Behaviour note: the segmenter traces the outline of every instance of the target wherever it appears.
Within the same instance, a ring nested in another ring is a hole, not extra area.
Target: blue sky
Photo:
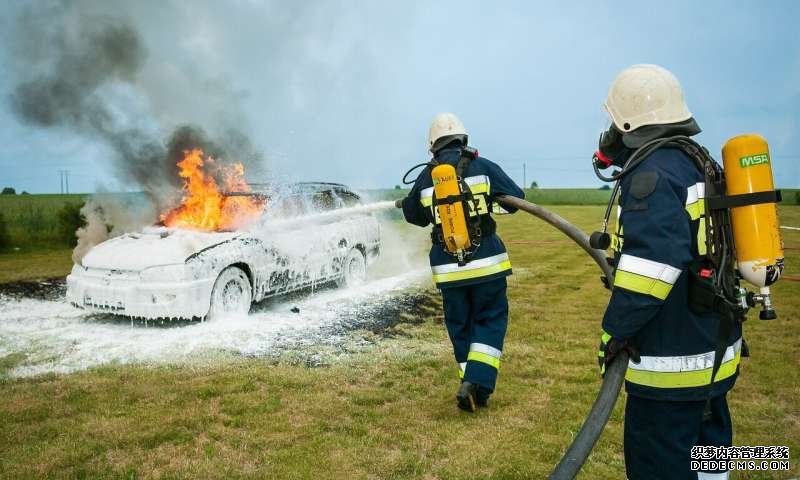
[[[426,141],[428,123],[438,111],[458,113],[468,128],[471,142],[485,156],[500,164],[521,185],[523,163],[527,164],[527,183],[534,179],[543,187],[599,187],[588,162],[607,119],[601,104],[616,72],[633,63],[658,63],[673,71],[684,86],[687,102],[704,132],[698,138],[717,157],[725,139],[746,132],[760,132],[770,143],[777,184],[782,187],[800,187],[800,37],[796,32],[800,1],[553,2],[395,2],[363,1],[253,2],[95,2],[105,15],[121,15],[137,25],[149,52],[136,96],[154,127],[165,130],[182,123],[232,122],[245,128],[266,157],[260,178],[339,181],[358,187],[392,187],[408,166],[427,160]],[[0,145],[0,183],[33,192],[59,191],[59,169],[69,169],[72,191],[136,188],[114,176],[106,144],[62,129],[44,130],[21,124],[10,112],[6,99],[16,80],[6,67],[0,70]],[[238,105],[233,116],[204,93],[210,85],[222,85]],[[11,32],[20,5],[15,3],[3,11],[0,29]],[[17,59],[5,49],[0,61],[14,63]],[[189,77],[193,82],[168,81]]]

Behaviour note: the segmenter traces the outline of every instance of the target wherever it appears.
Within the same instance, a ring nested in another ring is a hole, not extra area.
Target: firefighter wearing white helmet
[[[642,64],[630,67],[622,71],[611,84],[605,106],[615,126],[622,132],[629,132],[643,126],[671,124],[685,121],[693,117],[685,102],[682,89],[678,81],[671,72],[657,65]]]
[[[496,233],[496,226],[491,213],[513,213],[513,209],[502,209],[493,200],[498,194],[524,198],[524,193],[503,171],[498,165],[479,155],[477,151],[467,145],[467,132],[462,122],[453,113],[442,113],[435,117],[430,127],[427,147],[434,156],[417,178],[408,196],[398,201],[407,222],[424,227],[433,224],[432,243],[429,258],[435,284],[442,292],[445,322],[452,344],[460,381],[456,396],[458,408],[471,412],[486,405],[495,388],[508,320],[508,304],[506,292],[506,277],[511,274],[511,264],[504,245]],[[449,198],[436,199],[433,176],[434,167],[443,168],[446,164],[455,168],[456,175],[461,182],[461,195],[468,195],[467,207],[463,211],[473,229],[472,249],[468,257],[457,260],[446,248],[442,224],[437,205],[452,202]]]
[[[451,113],[440,113],[434,118],[429,129],[428,140],[428,150],[432,153],[440,149],[446,144],[454,140],[459,140],[465,146],[468,140],[468,134],[462,122],[457,116]]]
[[[594,158],[595,168],[622,167],[638,148],[645,146],[621,177],[617,227],[611,241],[615,272],[612,294],[604,316],[598,361],[602,372],[619,352],[627,349],[631,358],[626,375],[627,403],[625,413],[624,444],[627,478],[634,480],[726,479],[728,473],[694,471],[691,466],[693,448],[701,446],[731,446],[732,430],[726,395],[737,379],[739,359],[746,352],[741,325],[712,310],[695,308],[691,295],[704,271],[696,267],[707,253],[704,201],[705,176],[684,149],[673,147],[649,147],[659,140],[676,136],[689,137],[701,132],[686,105],[679,81],[667,69],[654,65],[635,65],[622,71],[611,85],[605,105],[613,124],[602,136]]]

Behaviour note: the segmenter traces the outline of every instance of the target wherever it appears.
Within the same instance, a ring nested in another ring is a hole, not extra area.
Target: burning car
[[[361,204],[360,197],[344,185],[328,183],[299,183],[276,196],[266,185],[240,185],[234,192],[222,193],[211,180],[199,178],[186,181],[186,195],[180,207],[161,216],[162,224],[107,240],[93,247],[67,277],[67,298],[73,305],[92,311],[146,318],[202,318],[232,313],[247,313],[254,302],[301,289],[334,282],[340,286],[358,284],[365,280],[368,267],[380,254],[380,226],[372,214],[343,209]],[[192,192],[199,181],[206,182],[206,188]],[[277,218],[266,212],[282,212]]]

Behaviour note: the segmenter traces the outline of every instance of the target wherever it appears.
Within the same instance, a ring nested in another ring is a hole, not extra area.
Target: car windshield
[[[272,196],[269,192],[276,189],[266,184],[252,184],[253,192],[239,195],[257,195],[269,198],[267,208],[275,212],[279,212],[280,216],[293,217],[317,212],[321,212],[356,206],[360,204],[360,197],[343,185],[319,183],[298,183],[280,189],[281,194]]]

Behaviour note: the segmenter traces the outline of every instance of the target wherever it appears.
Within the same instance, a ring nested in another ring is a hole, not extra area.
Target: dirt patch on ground
[[[21,281],[6,283],[0,283],[0,297],[8,297],[14,299],[29,298],[43,300],[57,300],[64,297],[66,293],[66,282],[65,277],[55,277],[46,279],[34,281]]]
[[[428,289],[415,288],[403,293],[393,295],[389,301],[361,304],[351,304],[346,308],[338,310],[337,320],[306,331],[301,334],[294,332],[287,332],[278,336],[272,349],[264,355],[278,362],[298,363],[310,367],[329,366],[339,355],[363,352],[386,340],[408,336],[402,325],[422,323],[436,315],[441,308],[436,293]],[[286,302],[287,309],[293,303]]]

